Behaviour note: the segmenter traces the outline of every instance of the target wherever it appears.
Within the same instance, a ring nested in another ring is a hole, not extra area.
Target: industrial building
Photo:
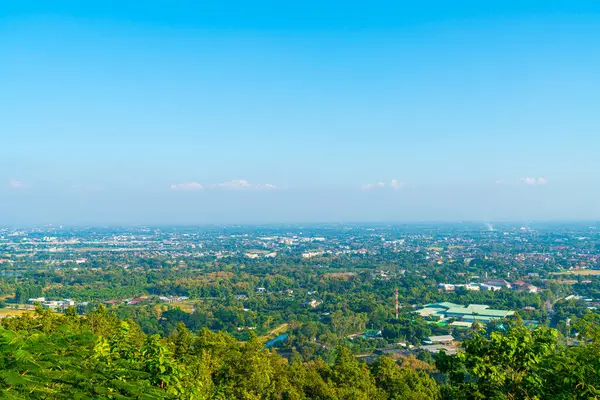
[[[514,311],[509,311],[492,309],[487,305],[471,304],[467,306],[446,302],[427,304],[423,309],[415,311],[424,318],[439,321],[453,318],[460,321],[467,322],[478,322],[487,323],[492,320],[503,319],[508,317],[514,315]]]

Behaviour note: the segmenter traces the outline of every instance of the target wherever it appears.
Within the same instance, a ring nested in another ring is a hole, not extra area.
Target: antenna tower
[[[395,290],[395,315],[396,319],[398,319],[399,309],[398,290],[397,287]]]

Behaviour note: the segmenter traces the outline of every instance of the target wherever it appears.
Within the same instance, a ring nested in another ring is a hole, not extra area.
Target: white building
[[[524,292],[531,293],[535,294],[539,292],[538,286],[537,288],[536,286],[529,284],[525,284],[527,285],[524,285],[517,290],[520,292]]]
[[[442,335],[440,336],[431,336],[427,338],[424,342],[430,344],[444,344],[453,342],[456,339],[451,335]]]
[[[308,251],[310,252],[306,252],[302,253],[302,258],[311,258],[324,255],[324,252],[322,251]]]
[[[481,290],[493,291],[497,291],[502,290],[502,287],[498,286],[491,285],[487,284],[481,284],[480,286]]]
[[[28,299],[28,303],[30,304],[34,304],[39,303],[41,304],[45,302],[46,301],[45,297],[40,297],[38,298],[32,298]]]
[[[457,288],[462,287],[466,289],[467,290],[473,291],[477,291],[481,290],[479,284],[472,283],[464,284],[453,284],[441,283],[437,286],[442,290],[443,290],[447,292],[449,291],[453,291]]]
[[[310,301],[305,303],[305,305],[311,307],[311,308],[315,308],[319,306],[322,302],[315,299],[313,299]]]

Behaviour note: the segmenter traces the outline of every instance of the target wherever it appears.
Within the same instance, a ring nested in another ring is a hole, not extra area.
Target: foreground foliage
[[[268,349],[255,336],[243,344],[225,333],[203,330],[198,334],[193,334],[181,323],[169,338],[144,334],[134,322],[118,320],[114,315],[102,307],[83,318],[71,312],[64,316],[38,310],[37,315],[4,320],[0,329],[0,385],[3,399],[84,399],[97,398],[120,399],[367,399],[435,399],[439,397],[439,389],[434,380],[425,373],[406,367],[400,368],[392,359],[382,358],[371,367],[359,362],[347,349],[339,348],[332,365],[320,360],[308,363],[290,362]]]
[[[444,396],[450,399],[600,399],[600,344],[596,339],[577,346],[559,345],[560,341],[556,330],[548,328],[541,328],[531,331],[521,325],[511,327],[506,333],[493,332],[488,339],[479,333],[464,343],[464,351],[454,356],[440,356],[437,361],[438,369],[447,374],[450,384],[444,388]],[[594,330],[594,326],[589,326],[587,330]]]
[[[361,399],[367,400],[492,399],[598,399],[600,395],[600,348],[597,321],[591,318],[580,326],[582,344],[566,347],[555,329],[541,328],[532,331],[515,322],[503,333],[495,332],[488,336],[476,331],[464,344],[464,350],[453,356],[440,355],[437,360],[439,384],[425,371],[413,368],[407,362],[400,366],[391,358],[381,357],[371,365],[359,362],[348,349],[338,348],[331,364],[319,359],[302,363],[292,355],[290,362],[273,351],[267,350],[255,335],[243,343],[225,333],[202,330],[196,335],[180,324],[171,336],[147,335],[132,321],[119,319],[105,308],[101,307],[84,317],[77,316],[73,309],[62,315],[38,309],[36,313],[3,320],[0,329],[0,397],[10,399],[320,399],[328,400]]]

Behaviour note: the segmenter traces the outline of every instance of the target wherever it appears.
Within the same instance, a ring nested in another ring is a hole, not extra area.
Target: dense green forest
[[[71,308],[63,315],[41,310],[16,318],[4,318],[0,328],[0,384],[3,398],[12,399],[329,399],[575,399],[597,399],[600,395],[600,328],[595,314],[588,314],[578,322],[580,345],[566,347],[556,330],[544,327],[532,331],[517,322],[508,323],[507,331],[488,334],[475,327],[463,345],[464,350],[453,356],[441,354],[435,361],[435,366],[409,359],[398,362],[382,356],[368,365],[360,361],[347,349],[338,346],[330,362],[318,358],[305,363],[293,355],[287,360],[268,348],[252,334],[246,342],[240,342],[226,333],[202,329],[196,335],[180,323],[169,336],[147,335],[132,320],[120,320],[115,313],[101,306],[83,318]]]

